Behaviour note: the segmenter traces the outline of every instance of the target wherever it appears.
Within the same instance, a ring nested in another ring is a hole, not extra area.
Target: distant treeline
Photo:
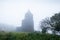
[[[0,40],[60,40],[60,36],[56,35],[48,34],[36,33],[37,32],[31,33],[25,32],[27,33],[23,32],[9,32],[11,33],[5,32],[0,32]]]

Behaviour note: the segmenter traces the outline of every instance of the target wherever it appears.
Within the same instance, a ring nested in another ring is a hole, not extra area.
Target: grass
[[[32,33],[26,32],[0,32],[0,40],[60,40],[60,36],[51,34],[47,34],[37,33],[36,32]]]

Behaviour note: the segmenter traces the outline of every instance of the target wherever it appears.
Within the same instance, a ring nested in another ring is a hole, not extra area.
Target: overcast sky
[[[22,20],[23,20],[25,15],[28,10],[30,10],[33,15],[34,19],[34,23],[36,29],[39,24],[39,20],[40,21],[45,18],[48,17],[50,17],[56,13],[60,12],[60,0],[0,0],[0,23],[2,23],[16,26],[21,26]]]

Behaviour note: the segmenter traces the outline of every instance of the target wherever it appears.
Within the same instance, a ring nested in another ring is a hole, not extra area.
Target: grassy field
[[[8,32],[10,33],[6,32],[0,32],[0,40],[60,40],[60,36],[56,35],[48,34],[36,33],[37,32],[32,33],[22,32]]]

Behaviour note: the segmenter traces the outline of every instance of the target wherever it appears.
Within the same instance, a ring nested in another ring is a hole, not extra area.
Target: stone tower
[[[22,25],[20,29],[21,32],[34,32],[34,27],[33,16],[31,12],[29,10],[25,15],[24,21],[23,19],[22,21]]]

